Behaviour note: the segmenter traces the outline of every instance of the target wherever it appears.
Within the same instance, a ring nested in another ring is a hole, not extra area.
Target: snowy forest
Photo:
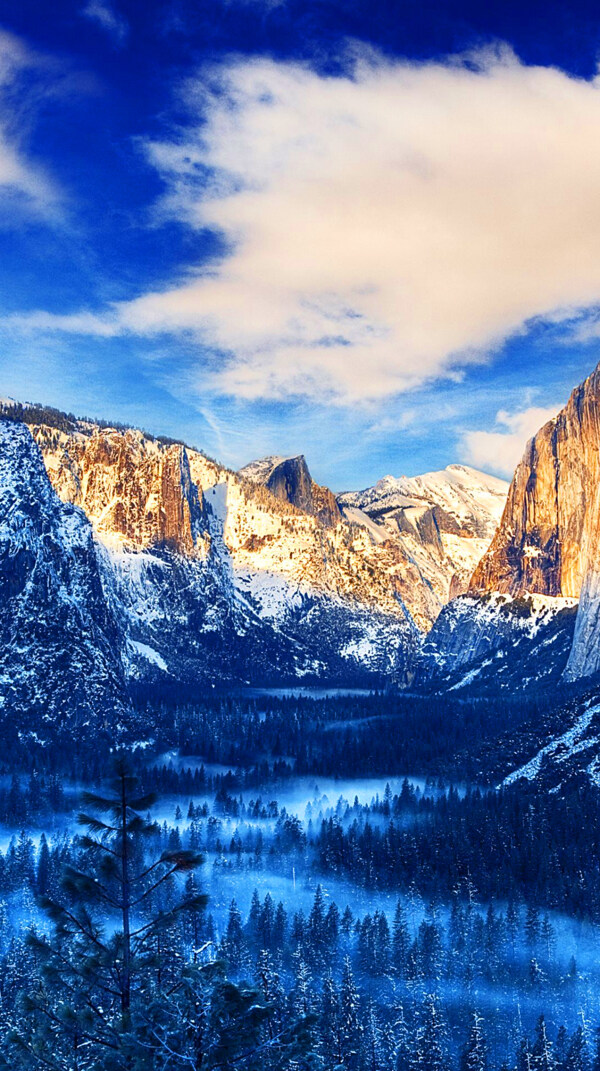
[[[598,1071],[600,1064],[599,870],[600,818],[593,789],[577,784],[558,794],[521,784],[497,788],[503,749],[498,736],[498,702],[466,701],[431,700],[373,694],[290,695],[264,692],[181,701],[138,699],[139,735],[116,754],[107,735],[66,747],[65,739],[27,742],[5,733],[0,793],[0,969],[1,1065],[7,1068],[92,1069],[272,1069],[278,1071]],[[553,713],[535,699],[504,704],[504,727],[518,726],[524,738]],[[479,752],[465,746],[477,722]]]

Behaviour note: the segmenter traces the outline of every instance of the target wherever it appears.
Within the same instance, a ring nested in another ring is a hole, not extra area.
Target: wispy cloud
[[[235,60],[188,83],[183,94],[190,121],[168,139],[145,144],[146,156],[164,180],[165,194],[156,213],[222,235],[228,251],[219,262],[193,266],[176,282],[100,313],[54,320],[56,329],[147,336],[174,332],[198,344],[198,387],[246,399],[304,397],[339,403],[385,398],[488,359],[494,348],[537,316],[561,318],[598,302],[600,295],[600,80],[579,81],[555,69],[526,67],[504,49],[443,63],[408,64],[357,51],[344,76],[326,77],[303,65],[262,60]]]
[[[17,37],[0,30],[0,223],[12,225],[20,220],[23,214],[33,214],[47,218],[56,218],[63,198],[57,186],[43,168],[31,158],[25,141],[29,128],[27,113],[28,80],[48,71],[47,60],[30,49]]]
[[[555,416],[560,407],[531,407],[513,414],[501,409],[496,415],[495,428],[491,430],[472,430],[463,433],[460,448],[461,459],[478,468],[508,476],[512,475],[523,454],[527,442],[541,427]]]
[[[81,14],[86,18],[97,24],[102,30],[106,32],[117,47],[124,47],[129,35],[129,26],[126,20],[105,0],[89,0],[81,10]]]

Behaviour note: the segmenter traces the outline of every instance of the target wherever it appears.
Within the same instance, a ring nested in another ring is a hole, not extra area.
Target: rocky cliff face
[[[62,499],[81,506],[98,534],[115,545],[130,549],[164,547],[190,555],[205,553],[205,536],[207,528],[202,508],[202,489],[192,479],[187,451],[181,444],[164,445],[134,430],[104,429],[81,422],[80,429],[69,433],[41,424],[32,424],[31,431],[42,452],[53,485]]]
[[[532,684],[547,684],[560,681],[570,654],[577,610],[576,600],[532,595],[515,597],[497,592],[464,594],[454,599],[444,608],[422,645],[416,665],[416,683],[439,691],[468,689],[470,693],[495,695],[505,690],[515,693]]]
[[[343,680],[385,673],[400,681],[407,679],[420,628],[428,630],[447,596],[451,578],[489,534],[503,485],[460,467],[385,488],[383,510],[380,491],[364,507],[339,505],[331,491],[313,482],[304,458],[267,458],[235,474],[195,450],[130,429],[106,427],[35,407],[22,407],[11,415],[24,419],[41,452],[51,484],[65,506],[80,508],[90,524],[105,608],[119,636],[114,644],[125,680],[249,680],[326,678]]]
[[[600,367],[572,393],[566,407],[530,441],[513,479],[500,526],[488,550],[473,575],[470,586],[472,592],[499,591],[519,596],[527,592],[580,599],[580,603],[566,675],[572,678],[592,674],[600,669],[600,481]]]
[[[312,479],[304,455],[290,458],[268,457],[252,462],[240,470],[239,474],[242,478],[264,486],[278,499],[289,503],[303,512],[317,517],[324,526],[334,527],[343,519],[334,494],[326,487],[319,485]]]
[[[596,370],[586,381],[574,390],[565,408],[551,421],[546,424],[528,444],[511,484],[500,527],[473,576],[470,586],[472,590],[496,590],[518,595],[527,591],[554,596],[579,597],[590,563],[590,556],[600,525],[598,490],[600,483],[600,369]]]
[[[95,728],[109,724],[113,733],[124,718],[127,706],[118,620],[105,599],[102,579],[103,565],[89,523],[80,508],[62,503],[51,487],[40,453],[25,426],[0,420],[0,718],[12,720],[23,736],[41,725],[60,724],[63,729],[90,723]]]

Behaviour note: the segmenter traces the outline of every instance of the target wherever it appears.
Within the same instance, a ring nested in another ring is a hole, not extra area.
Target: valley
[[[600,823],[598,817],[600,710],[593,619],[595,436],[596,372],[557,418],[532,440],[511,485],[459,464],[416,477],[385,477],[368,489],[337,494],[313,481],[305,457],[269,456],[233,472],[184,443],[5,399],[0,410],[0,999],[12,1060],[19,1059],[21,990],[30,971],[37,977],[36,1037],[43,1066],[53,1067],[50,1043],[67,1046],[88,1029],[93,1057],[76,1071],[104,1071],[97,1046],[113,1044],[115,1015],[96,1010],[93,1026],[44,1029],[61,1006],[50,978],[64,976],[61,940],[73,941],[68,984],[82,986],[76,951],[99,941],[103,959],[89,951],[94,987],[122,994],[121,921],[127,911],[135,985],[158,1000],[131,1033],[154,1031],[152,1045],[169,1071],[174,1036],[190,1068],[266,1071],[591,1071],[597,1058]],[[130,903],[109,856],[128,850],[142,893]],[[131,803],[106,801],[107,781]],[[549,466],[555,474],[555,508],[548,503]],[[486,1054],[484,1064],[463,1062],[477,1050]],[[202,1060],[191,1054],[201,1034]]]

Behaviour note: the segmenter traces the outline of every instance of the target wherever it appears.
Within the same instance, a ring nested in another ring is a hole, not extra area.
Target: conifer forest
[[[140,695],[138,725],[153,725],[153,742],[141,738],[116,753],[107,734],[69,750],[62,739],[23,752],[17,736],[6,734],[0,804],[0,968],[1,1066],[7,1069],[253,1071],[596,1071],[600,1066],[600,882],[600,816],[594,791],[577,782],[562,793],[497,785],[499,703],[456,700],[448,719],[448,702],[378,694],[297,697],[256,691],[175,702],[167,696],[155,705]],[[504,705],[505,724],[518,724],[525,735],[549,715],[534,701]],[[477,753],[464,747],[476,720],[482,745]]]

